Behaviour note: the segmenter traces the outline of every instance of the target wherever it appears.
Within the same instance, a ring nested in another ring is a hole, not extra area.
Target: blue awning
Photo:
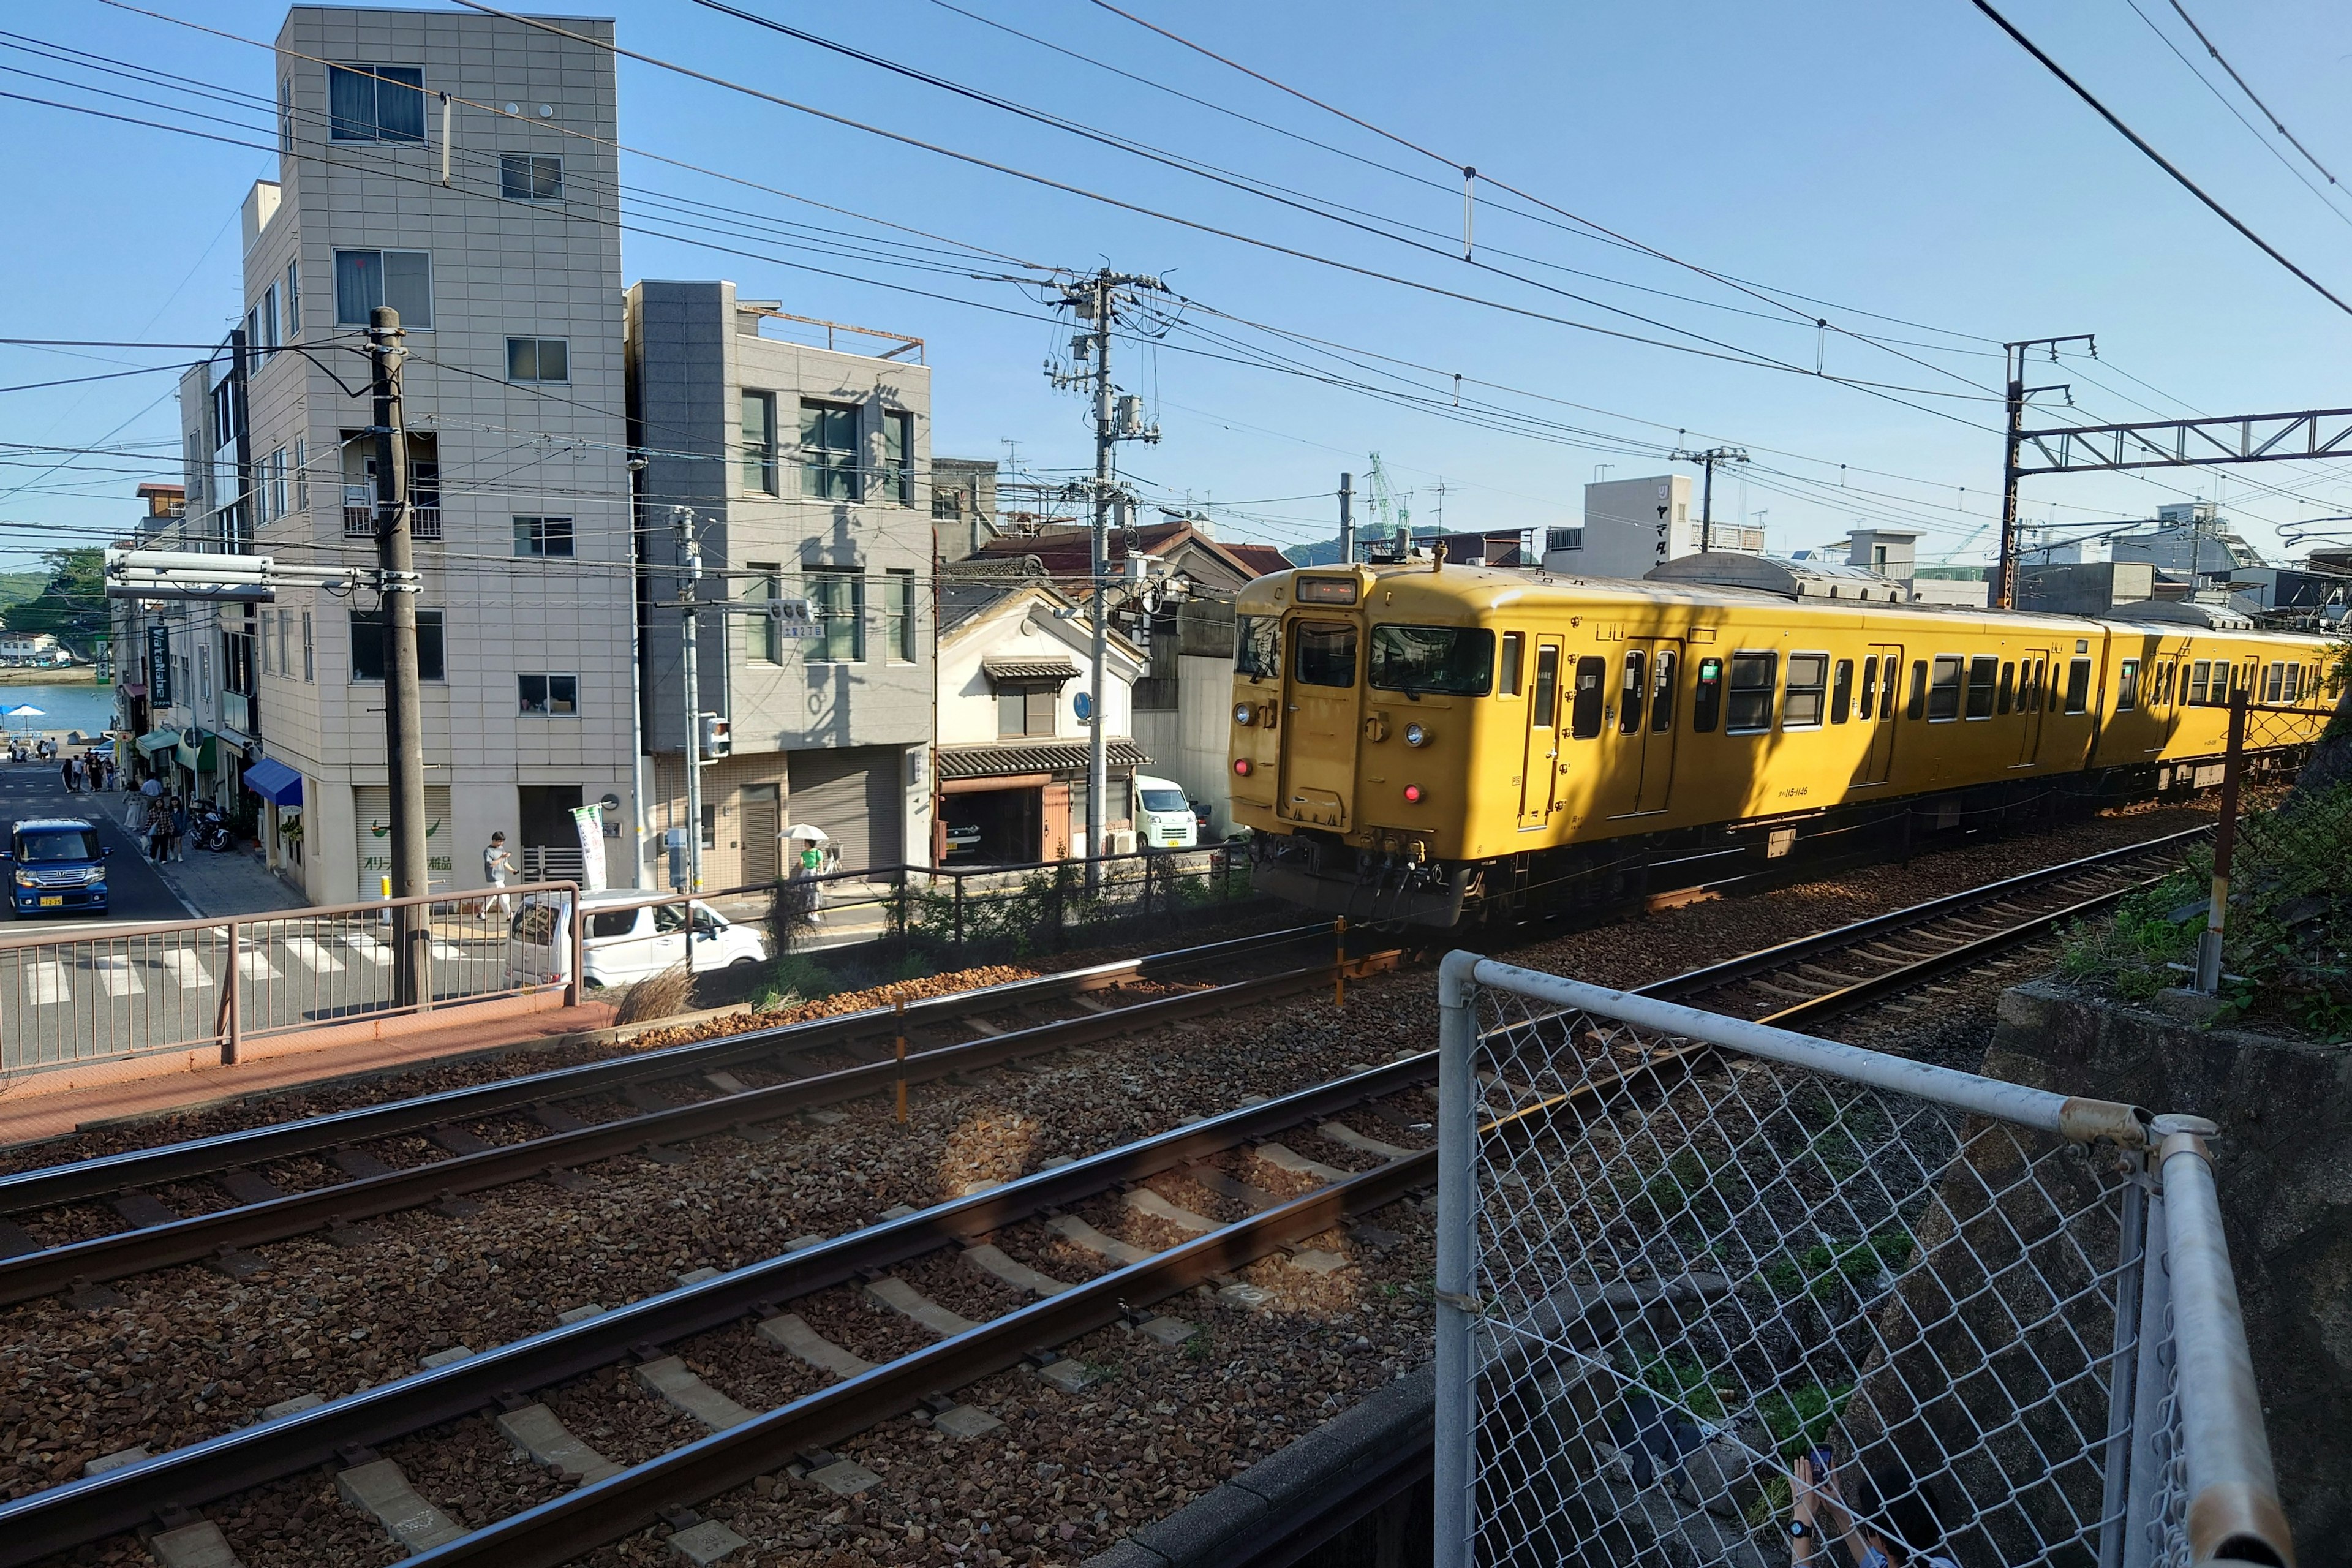
[[[243,777],[244,786],[280,806],[299,806],[302,803],[302,776],[295,770],[274,759],[265,757],[253,761],[246,767]]]

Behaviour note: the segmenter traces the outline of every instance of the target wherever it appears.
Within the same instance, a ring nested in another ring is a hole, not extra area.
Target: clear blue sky
[[[1217,501],[1227,533],[1286,542],[1328,534],[1336,475],[1379,452],[1422,521],[1459,528],[1572,522],[1600,463],[1619,479],[1664,469],[1652,443],[1746,442],[1757,469],[1718,484],[1717,515],[1762,512],[1776,551],[1833,541],[1858,519],[1927,526],[1923,552],[1980,559],[1999,491],[1999,341],[2095,331],[2101,359],[2040,366],[2092,418],[2352,405],[2352,321],[2197,205],[1966,2],[1488,5],[1130,0],[1129,8],[1408,140],[1684,261],[1824,303],[1790,309],[1482,198],[1475,235],[1486,271],[1134,157],[676,0],[615,6],[621,43],[845,115],[1219,227],[1528,310],[1814,369],[1939,395],[1895,396],[1626,341],[1344,272],[1040,187],[626,60],[619,66],[625,143],[1026,261],[1155,272],[1202,307],[1428,368],[1402,372],[1448,405],[1434,412],[1220,359],[1207,326],[1261,353],[1303,350],[1193,311],[1156,353],[1122,343],[1118,380],[1153,400],[1165,438],[1122,459],[1150,495]],[[1459,242],[1460,182],[1443,164],[1279,93],[1082,0],[956,0],[966,10],[1335,149],[1324,151],[1010,36],[929,0],[846,7],[745,0],[747,9],[1150,145]],[[236,204],[275,156],[0,98],[0,140],[12,150],[0,336],[211,342],[238,312]],[[1019,286],[783,249],[770,230],[723,237],[735,255],[640,232],[624,237],[626,277],[727,277],[792,310],[923,336],[935,374],[935,450],[1066,470],[1088,462],[1084,405],[1039,373],[1059,332]],[[2010,17],[2246,222],[2336,290],[2352,299],[2352,195],[2315,195],[2280,161],[2294,151],[2240,124],[2126,0],[2009,0]],[[36,453],[0,449],[0,564],[127,522],[139,477],[177,478],[168,373],[0,395],[0,442],[150,447],[46,472]],[[18,0],[0,37],[0,89],[267,142],[267,113],[104,79],[26,52],[28,38],[247,94],[269,91],[265,53],[87,0]],[[2255,8],[2183,0],[2217,45],[2320,162],[2352,180],[2352,10],[2305,0]],[[2219,497],[2266,549],[2297,519],[2352,510],[2352,464],[2028,481],[2029,518],[2133,518],[2186,492]],[[891,232],[632,156],[629,222],[679,233],[657,199],[721,203],[724,225],[811,223],[875,239]],[[170,361],[169,352],[0,350],[0,386]],[[151,0],[156,8],[267,40],[284,10],[251,0]],[[2162,0],[2136,1],[2244,115],[2261,123]],[[1498,432],[1452,415],[1451,374],[1465,397],[1538,433]],[[1816,309],[1841,329],[1885,336],[1925,365],[1800,318]],[[130,102],[22,73],[111,85]],[[260,132],[185,118],[198,108]]]

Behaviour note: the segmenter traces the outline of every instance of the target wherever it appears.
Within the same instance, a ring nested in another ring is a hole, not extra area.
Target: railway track
[[[383,1480],[376,1447],[498,1410],[497,1434],[581,1485],[470,1532],[441,1521],[436,1542],[408,1542],[425,1563],[557,1563],[661,1521],[681,1551],[710,1540],[693,1506],[789,1465],[820,1476],[840,1461],[824,1447],[910,1411],[968,1428],[992,1419],[945,1397],[1024,1361],[1050,1384],[1076,1375],[1052,1348],[1119,1321],[1156,1331],[1140,1309],[1371,1215],[1434,1181],[1423,1090],[1434,1079],[1433,1052],[1402,1058],[796,1249],[252,1426],[0,1504],[0,1564],[22,1563],[144,1526],[215,1531],[193,1510],[323,1465]],[[1648,993],[1788,1024],[1881,1001],[2048,931],[2159,875],[2194,834],[2179,835],[1956,894],[1642,988]],[[732,1037],[317,1121],[257,1130],[0,1182],[0,1204],[30,1192],[37,1205],[125,1192],[123,1173],[246,1170],[277,1139],[328,1137],[312,1148],[349,1147],[352,1127],[446,1128],[450,1107],[525,1111],[551,1101],[550,1086],[585,1096],[871,1039],[898,1026],[874,1015]],[[171,1247],[214,1257],[217,1234],[350,1216],[352,1194],[373,1181],[371,1201],[431,1202],[468,1168],[487,1183],[713,1132],[756,1131],[760,1118],[887,1091],[900,1064],[877,1059],[450,1158],[335,1187],[341,1211],[302,1193],[125,1233],[153,1247],[176,1228],[218,1221],[215,1231],[177,1229]],[[908,1079],[974,1069],[1329,983],[1329,963],[910,1053]],[[635,1362],[636,1375],[709,1434],[638,1464],[604,1463],[530,1394]],[[830,1382],[760,1411],[737,1403],[685,1369],[676,1347],[748,1321],[776,1356],[825,1369]],[[1268,938],[934,1000],[918,1008],[962,1021],[1004,1014],[1010,995],[1043,1001],[1236,960]],[[1114,1241],[1080,1216],[1088,1205],[1164,1215],[1172,1205],[1145,1184],[1171,1175],[1179,1194],[1206,1190],[1249,1212],[1152,1252]],[[944,1255],[1035,1299],[997,1315],[968,1321],[933,1308],[901,1275]],[[942,1336],[908,1352],[833,1343],[809,1324],[843,1299],[883,1302]],[[40,1272],[53,1290],[70,1247],[0,1263],[6,1300],[36,1293],[18,1287]],[[1352,1171],[1292,1154],[1277,1138],[1302,1128],[1374,1162]],[[1101,1269],[1073,1283],[1051,1276],[1074,1234]],[[1318,1536],[1349,1521],[1354,1499],[1318,1499]]]

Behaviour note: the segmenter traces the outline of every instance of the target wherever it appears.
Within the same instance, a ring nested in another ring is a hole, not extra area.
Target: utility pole
[[[419,898],[429,892],[416,609],[418,582],[414,565],[402,395],[403,338],[396,309],[380,305],[372,310],[367,349],[373,366],[373,428],[375,443],[378,561],[382,588],[387,773],[390,801],[391,893],[394,900]],[[398,1005],[418,1006],[429,1004],[430,904],[397,904],[393,911],[394,992]]]
[[[679,600],[682,616],[681,660],[686,733],[684,749],[687,827],[688,893],[698,896],[703,889],[701,831],[701,784],[702,752],[698,658],[699,584],[702,564],[694,511],[680,504],[672,509],[682,567]],[[692,921],[688,921],[688,944],[690,956]]]
[[[1744,448],[1718,445],[1703,452],[1676,450],[1670,460],[1696,462],[1703,466],[1702,515],[1699,548],[1702,554],[1710,552],[1712,544],[1712,517],[1711,505],[1713,471],[1717,464],[1729,462],[1747,463],[1750,459]]]
[[[1356,554],[1355,531],[1351,508],[1352,499],[1352,473],[1343,472],[1340,476],[1339,494],[1339,558],[1342,564],[1353,564]]]
[[[2006,409],[2003,487],[1996,573],[1990,596],[1991,608],[2013,609],[2017,567],[2017,527],[2021,451],[2024,413],[2030,398],[2040,392],[2070,391],[2063,384],[2029,388],[2023,382],[2027,352],[2037,347],[2047,348],[2054,363],[2059,346],[2074,342],[2085,342],[2095,358],[2095,340],[2090,333],[2005,343]]]

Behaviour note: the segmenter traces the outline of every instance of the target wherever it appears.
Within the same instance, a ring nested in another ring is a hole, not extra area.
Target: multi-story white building
[[[1639,579],[1657,565],[1702,550],[1702,507],[1690,476],[1670,474],[1633,479],[1595,482],[1584,486],[1582,525],[1546,529],[1541,562],[1546,570],[1584,576]],[[1762,553],[1764,531],[1717,516],[1706,530],[1705,545],[1716,551]]]
[[[582,860],[570,807],[604,804],[611,880],[630,886],[638,869],[631,526],[625,411],[614,77],[609,20],[564,18],[578,41],[492,16],[299,5],[276,40],[280,170],[245,199],[242,321],[218,362],[193,372],[182,390],[190,537],[305,566],[373,566],[375,455],[362,333],[374,306],[394,306],[405,329],[404,410],[416,548],[430,873],[435,886],[476,886],[488,834],[503,829],[528,873],[576,875]],[[262,755],[299,775],[264,813],[263,829],[293,879],[315,901],[374,897],[388,868],[383,622],[378,597],[288,587],[269,604],[201,611],[193,647],[194,722],[217,738],[212,787],[231,795]]]

